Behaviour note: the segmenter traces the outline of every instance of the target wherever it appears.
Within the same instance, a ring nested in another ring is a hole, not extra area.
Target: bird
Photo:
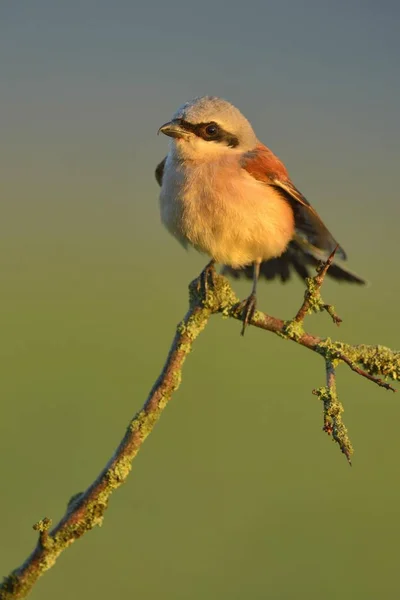
[[[346,260],[346,253],[329,231],[314,208],[293,183],[283,162],[258,139],[249,121],[233,104],[217,96],[201,96],[183,104],[158,131],[170,138],[168,155],[156,166],[155,177],[160,187],[159,204],[162,223],[184,248],[193,247],[211,258],[203,272],[205,282],[215,274],[214,266],[216,262],[223,266],[222,272],[237,278],[243,276],[254,281],[250,295],[240,303],[243,323],[242,335],[257,308],[257,284],[260,276],[270,280],[278,277],[285,283],[293,270],[303,279],[310,277],[309,268],[321,264],[336,248],[336,257]],[[364,285],[365,280],[334,262],[327,273],[334,279]]]

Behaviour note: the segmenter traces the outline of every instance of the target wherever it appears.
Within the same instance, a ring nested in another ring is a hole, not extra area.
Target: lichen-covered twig
[[[33,528],[39,532],[39,538],[35,549],[23,564],[6,577],[0,587],[0,600],[22,599],[26,597],[39,577],[54,564],[61,552],[94,526],[101,525],[110,495],[125,481],[131,469],[131,464],[144,441],[153,429],[161,414],[180,382],[182,367],[195,339],[204,328],[212,312],[211,307],[203,306],[192,294],[189,311],[179,325],[165,364],[143,407],[130,422],[123,438],[115,452],[96,480],[84,492],[74,495],[69,502],[64,516],[54,529],[49,531],[50,520],[46,518],[37,523]],[[223,299],[215,294],[215,303],[223,304]]]
[[[338,356],[340,357],[340,360],[347,364],[353,371],[362,376],[375,383],[381,387],[392,391],[396,391],[396,389],[388,383],[377,377],[373,375],[367,371],[357,366],[349,357],[344,354],[340,353]]]
[[[131,420],[123,438],[110,460],[93,483],[84,492],[74,495],[68,503],[65,515],[51,531],[51,521],[46,517],[33,526],[39,533],[36,547],[24,563],[5,578],[0,586],[0,600],[13,600],[25,598],[41,575],[54,565],[59,555],[77,539],[97,525],[101,525],[111,494],[124,483],[131,469],[131,464],[144,441],[153,429],[165,407],[180,384],[183,364],[196,338],[204,328],[212,314],[221,313],[225,316],[242,321],[240,305],[226,278],[214,273],[205,287],[201,282],[203,278],[190,283],[190,304],[188,312],[178,327],[164,367],[143,407]],[[284,338],[295,342],[321,355],[326,363],[327,385],[315,392],[324,403],[324,431],[330,433],[350,462],[352,447],[341,419],[343,409],[336,392],[335,368],[341,362],[347,364],[353,371],[389,389],[394,389],[378,377],[389,377],[396,381],[400,376],[400,353],[382,346],[352,345],[314,336],[304,331],[303,322],[306,314],[316,310],[327,310],[334,320],[338,321],[333,308],[322,301],[320,290],[326,272],[334,255],[319,270],[316,277],[309,280],[303,305],[293,320],[284,321],[256,310],[249,321],[250,325],[273,332]]]
[[[342,421],[341,415],[344,409],[338,398],[336,386],[336,377],[334,365],[331,361],[326,360],[326,386],[313,390],[313,394],[317,396],[323,403],[323,414],[324,422],[323,429],[339,446],[342,452],[346,457],[351,466],[351,456],[353,452],[353,448],[349,438],[347,430]]]
[[[312,278],[306,278],[306,289],[303,303],[293,320],[299,323],[303,322],[306,315],[313,312],[319,312],[325,310],[329,314],[336,325],[340,325],[342,319],[337,315],[333,306],[323,302],[320,292],[325,276],[334,259],[334,257],[338,249],[338,246],[336,246],[326,261],[317,268],[317,274]]]

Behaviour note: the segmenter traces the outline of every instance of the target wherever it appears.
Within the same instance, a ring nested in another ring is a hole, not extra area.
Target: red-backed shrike
[[[257,282],[260,274],[271,280],[278,274],[283,282],[289,279],[291,267],[303,278],[310,276],[308,268],[327,258],[337,244],[317,213],[292,182],[284,165],[271,151],[258,140],[248,120],[230,103],[217,97],[204,96],[193,100],[180,107],[169,122],[160,127],[159,131],[172,138],[168,154],[156,169],[156,178],[161,187],[160,198],[161,220],[168,230],[186,249],[189,245],[212,257],[208,269],[213,268],[214,261],[224,265],[224,271],[238,277],[242,274],[253,279],[252,294],[243,302],[244,314],[244,328],[255,309]],[[363,284],[364,280],[334,263],[327,273],[334,279]],[[345,260],[345,251],[339,246],[337,256]]]

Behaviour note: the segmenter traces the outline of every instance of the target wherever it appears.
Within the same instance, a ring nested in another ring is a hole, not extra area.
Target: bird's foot
[[[245,330],[249,322],[254,315],[256,308],[257,301],[256,300],[256,296],[253,292],[248,298],[239,303],[238,308],[242,313],[243,327],[242,325],[241,335],[244,336]]]
[[[215,288],[217,274],[215,268],[215,261],[211,260],[206,266],[201,273],[197,281],[197,285],[196,286],[197,292],[202,299],[206,300],[209,290]]]

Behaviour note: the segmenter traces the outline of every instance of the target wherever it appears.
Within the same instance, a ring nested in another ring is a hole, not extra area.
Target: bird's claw
[[[256,309],[256,296],[253,292],[249,297],[241,302],[238,306],[239,310],[241,310],[242,314],[243,325],[242,326],[241,335],[244,336],[245,331],[248,324],[253,317]]]
[[[214,265],[214,261],[210,261],[203,270],[200,275],[197,281],[197,287],[196,285],[197,292],[202,298],[204,301],[207,297],[209,289],[215,288],[216,278],[216,271]]]

